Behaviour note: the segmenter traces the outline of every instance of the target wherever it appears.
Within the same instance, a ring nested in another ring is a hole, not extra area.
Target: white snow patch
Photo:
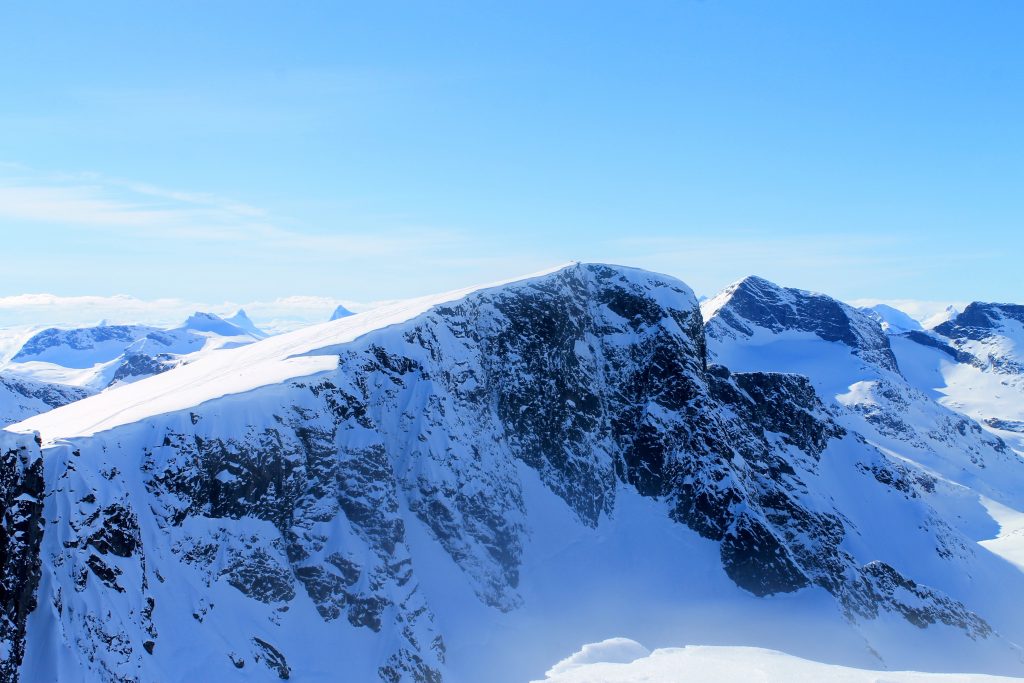
[[[601,663],[629,663],[651,654],[649,650],[639,643],[627,638],[617,637],[607,639],[597,643],[586,644],[577,652],[556,664],[546,672],[546,676],[551,677],[585,665]]]
[[[533,683],[679,683],[683,681],[751,683],[818,683],[825,681],[840,683],[910,683],[939,682],[974,683],[1019,680],[1012,678],[974,674],[938,674],[907,671],[891,672],[874,671],[827,664],[806,660],[773,650],[749,647],[721,646],[689,646],[682,648],[658,649],[647,655],[627,663],[604,661],[594,661],[560,669],[561,663],[547,672],[545,679]],[[584,646],[583,650],[562,662],[568,662],[592,646]]]
[[[979,541],[979,545],[1002,557],[1024,571],[1024,513],[990,499],[984,496],[980,496],[980,501],[994,521],[999,524],[1000,528],[998,535],[992,539]]]

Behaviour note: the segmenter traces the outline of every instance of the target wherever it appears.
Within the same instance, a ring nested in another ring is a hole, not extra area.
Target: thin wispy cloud
[[[123,233],[140,236],[158,235],[161,240],[177,238],[203,242],[229,243],[242,249],[255,247],[273,253],[285,250],[342,258],[404,253],[457,240],[458,236],[451,231],[430,229],[419,226],[395,226],[388,231],[355,228],[322,232],[288,226],[288,220],[273,216],[265,209],[214,194],[165,188],[143,182],[107,177],[95,173],[55,174],[33,173],[23,167],[10,163],[0,165],[0,222],[57,225],[61,228]]]

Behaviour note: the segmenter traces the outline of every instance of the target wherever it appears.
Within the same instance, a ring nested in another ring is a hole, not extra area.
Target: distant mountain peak
[[[871,317],[878,321],[884,330],[891,334],[913,331],[919,331],[923,330],[921,323],[902,310],[883,303],[861,309]]]
[[[780,286],[762,277],[749,276],[730,286],[701,306],[703,316],[708,326],[708,337],[754,338],[758,329],[774,334],[786,332],[812,334],[825,341],[844,343],[864,359],[888,370],[899,371],[886,336],[875,319],[868,314],[824,294]]]
[[[330,318],[330,322],[336,320],[354,315],[354,313],[342,305],[338,305],[334,310]]]
[[[1006,321],[1015,321],[1019,323],[1024,323],[1024,305],[1012,304],[979,302],[975,301],[969,304],[964,310],[954,317],[934,328],[941,333],[951,332],[968,329],[981,330],[990,330],[1002,327]]]
[[[189,316],[180,328],[197,332],[208,332],[224,336],[238,336],[247,334],[247,331],[230,321],[210,312],[198,311]]]
[[[240,308],[232,317],[226,318],[226,322],[230,323],[250,334],[255,337],[260,338],[264,338],[268,336],[266,332],[257,327],[248,316],[244,310]]]

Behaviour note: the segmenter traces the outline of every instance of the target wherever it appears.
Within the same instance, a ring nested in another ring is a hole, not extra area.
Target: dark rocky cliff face
[[[864,452],[864,477],[887,488],[904,475],[882,470],[879,454],[839,425],[804,377],[777,373],[736,373],[707,363],[702,317],[691,292],[675,280],[628,269],[586,264],[505,287],[477,292],[410,321],[325,351],[339,356],[338,370],[215,401],[56,447],[47,453],[57,481],[47,483],[47,514],[55,520],[42,558],[56,592],[39,601],[65,633],[81,634],[65,641],[89,676],[101,680],[146,680],[159,670],[162,632],[187,609],[188,637],[234,667],[257,667],[288,679],[297,661],[287,645],[289,619],[310,600],[320,621],[378,635],[380,658],[375,674],[383,681],[441,681],[448,649],[431,608],[419,589],[408,525],[421,524],[456,565],[481,602],[502,612],[525,607],[518,589],[531,519],[524,503],[520,467],[525,465],[589,527],[597,526],[625,489],[666,502],[669,517],[719,544],[722,568],[737,585],[759,597],[818,585],[831,593],[850,620],[897,612],[917,624],[945,623],[975,638],[989,635],[988,625],[965,606],[881,563],[860,564],[842,545],[852,528],[839,509],[808,486],[831,444],[841,441]],[[211,596],[223,584],[245,597],[263,617],[258,631],[206,636],[225,612]],[[844,336],[842,314],[828,309],[824,324]],[[167,591],[193,596],[179,604]],[[96,604],[118,606],[106,614]]]
[[[13,682],[18,680],[18,670],[24,654],[27,615],[36,607],[36,591],[40,576],[40,548],[43,532],[42,503],[44,492],[42,461],[37,444],[28,438],[15,439],[11,436],[0,435],[0,506],[3,516],[0,525],[0,655],[0,681]]]

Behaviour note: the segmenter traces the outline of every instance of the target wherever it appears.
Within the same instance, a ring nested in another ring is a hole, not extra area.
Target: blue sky
[[[624,263],[671,273],[706,295],[749,273],[842,297],[1023,300],[1020,275],[1024,228],[1024,4],[1014,1],[949,2],[676,0],[671,2],[414,2],[336,3],[200,2],[4,3],[0,8],[0,226],[6,258],[0,296],[34,292],[221,302],[303,295],[365,301],[415,295],[526,273],[571,259]]]

